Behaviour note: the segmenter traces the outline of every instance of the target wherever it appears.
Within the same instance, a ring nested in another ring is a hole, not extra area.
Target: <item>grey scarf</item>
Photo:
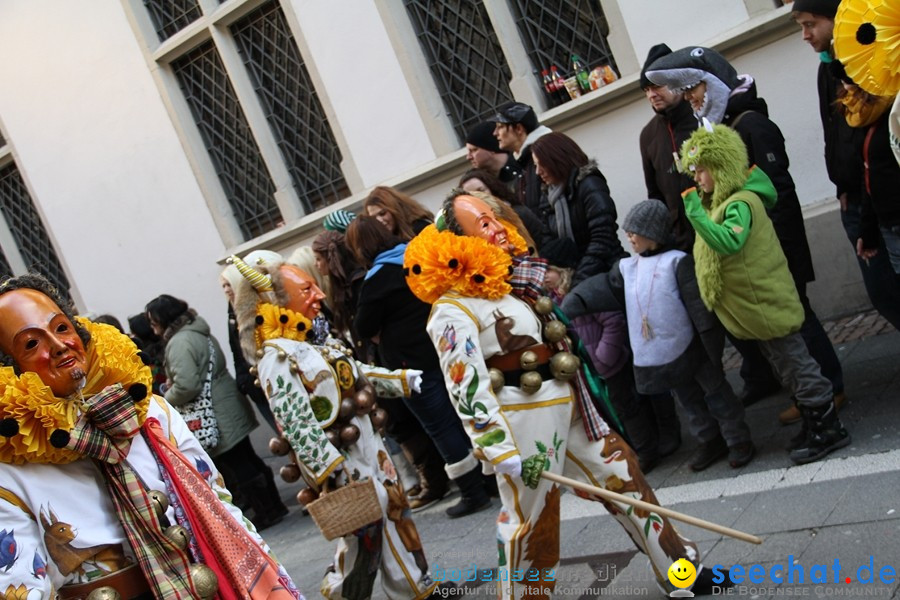
[[[570,239],[574,240],[574,235],[571,223],[568,206],[564,192],[564,184],[552,184],[547,187],[548,200],[551,207],[553,207],[555,214],[557,235],[561,239]]]

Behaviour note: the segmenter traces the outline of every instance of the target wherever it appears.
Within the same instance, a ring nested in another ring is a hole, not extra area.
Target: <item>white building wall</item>
[[[77,2],[28,0],[2,3],[0,7],[0,115],[19,167],[60,255],[81,310],[98,313],[109,312],[122,320],[143,310],[146,302],[163,292],[185,299],[212,324],[216,337],[226,342],[225,301],[216,278],[221,269],[215,262],[226,251],[206,205],[121,5],[107,0],[81,0]]]
[[[374,2],[345,0],[323,2],[319,0],[292,0],[304,42],[315,59],[315,68],[322,82],[324,94],[337,116],[336,126],[341,129],[365,188],[370,189],[384,180],[433,160],[436,156],[391,42]]]

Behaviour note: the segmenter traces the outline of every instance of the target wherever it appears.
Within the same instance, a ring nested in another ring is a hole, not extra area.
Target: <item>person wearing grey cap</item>
[[[521,173],[521,168],[510,152],[501,150],[497,139],[493,134],[495,127],[495,123],[491,121],[484,121],[471,128],[467,133],[465,141],[466,157],[474,169],[481,169],[487,171],[498,178],[503,184],[514,185]]]
[[[598,299],[610,296],[597,292],[597,285],[608,285],[625,310],[632,353],[635,384],[639,394],[657,394],[672,390],[687,419],[689,430],[700,444],[689,464],[692,471],[702,471],[726,456],[731,467],[738,468],[748,464],[756,452],[744,416],[744,408],[725,377],[721,358],[724,348],[724,330],[715,316],[703,304],[696,278],[692,256],[670,246],[671,231],[666,205],[654,198],[635,204],[622,224],[635,255],[618,261],[608,277],[592,278],[572,291],[561,308],[571,317],[612,308],[597,305]]]
[[[518,102],[509,102],[501,105],[493,120],[495,124],[494,135],[498,142],[500,149],[513,153],[521,168],[522,172],[518,182],[517,196],[519,201],[540,216],[541,192],[541,182],[536,173],[531,151],[531,146],[537,139],[551,132],[549,128],[540,124],[533,108],[526,104]],[[546,209],[549,213],[549,204]]]

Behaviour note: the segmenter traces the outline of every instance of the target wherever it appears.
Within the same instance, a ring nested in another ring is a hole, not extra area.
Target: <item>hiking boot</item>
[[[791,438],[788,443],[787,449],[791,451],[801,447],[807,443],[808,431],[807,423],[801,420],[801,430]]]
[[[728,454],[728,448],[723,438],[719,436],[708,442],[701,442],[698,449],[691,458],[690,467],[692,471],[698,472],[704,470]]]
[[[788,425],[800,422],[802,420],[802,416],[795,402],[791,407],[781,412],[778,417],[779,421],[784,425]],[[841,408],[845,402],[847,396],[842,392],[834,395],[834,402],[837,409]]]
[[[418,497],[423,491],[422,486],[418,483],[414,485],[408,490],[407,489],[406,496],[411,499]]]
[[[728,459],[729,465],[733,468],[739,468],[744,466],[749,463],[755,454],[755,447],[751,440],[730,446],[728,450]]]
[[[818,407],[809,407],[801,406],[800,411],[808,431],[807,437],[805,442],[790,452],[790,459],[797,464],[804,464],[816,461],[833,451],[851,444],[851,437],[839,420],[834,401],[825,405]]]

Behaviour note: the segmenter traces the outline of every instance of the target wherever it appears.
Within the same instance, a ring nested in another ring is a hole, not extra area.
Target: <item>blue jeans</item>
[[[900,229],[896,226],[892,228],[881,228],[884,239],[879,241],[878,253],[867,262],[857,256],[857,259],[865,288],[874,308],[897,329],[900,330],[900,282],[897,277],[898,267],[900,263]],[[859,202],[848,202],[846,211],[840,211],[842,223],[855,255],[857,240],[859,236],[861,209]],[[887,239],[893,239],[893,256],[898,257],[892,260],[890,247],[886,246]]]
[[[407,406],[420,423],[433,442],[447,465],[452,465],[464,459],[470,454],[471,442],[463,427],[462,423],[452,404],[447,391],[442,372],[438,370],[424,371],[422,376],[421,391],[404,400]]]
[[[883,227],[880,228],[885,246],[890,260],[894,273],[900,275],[900,225],[893,225],[895,226]]]

